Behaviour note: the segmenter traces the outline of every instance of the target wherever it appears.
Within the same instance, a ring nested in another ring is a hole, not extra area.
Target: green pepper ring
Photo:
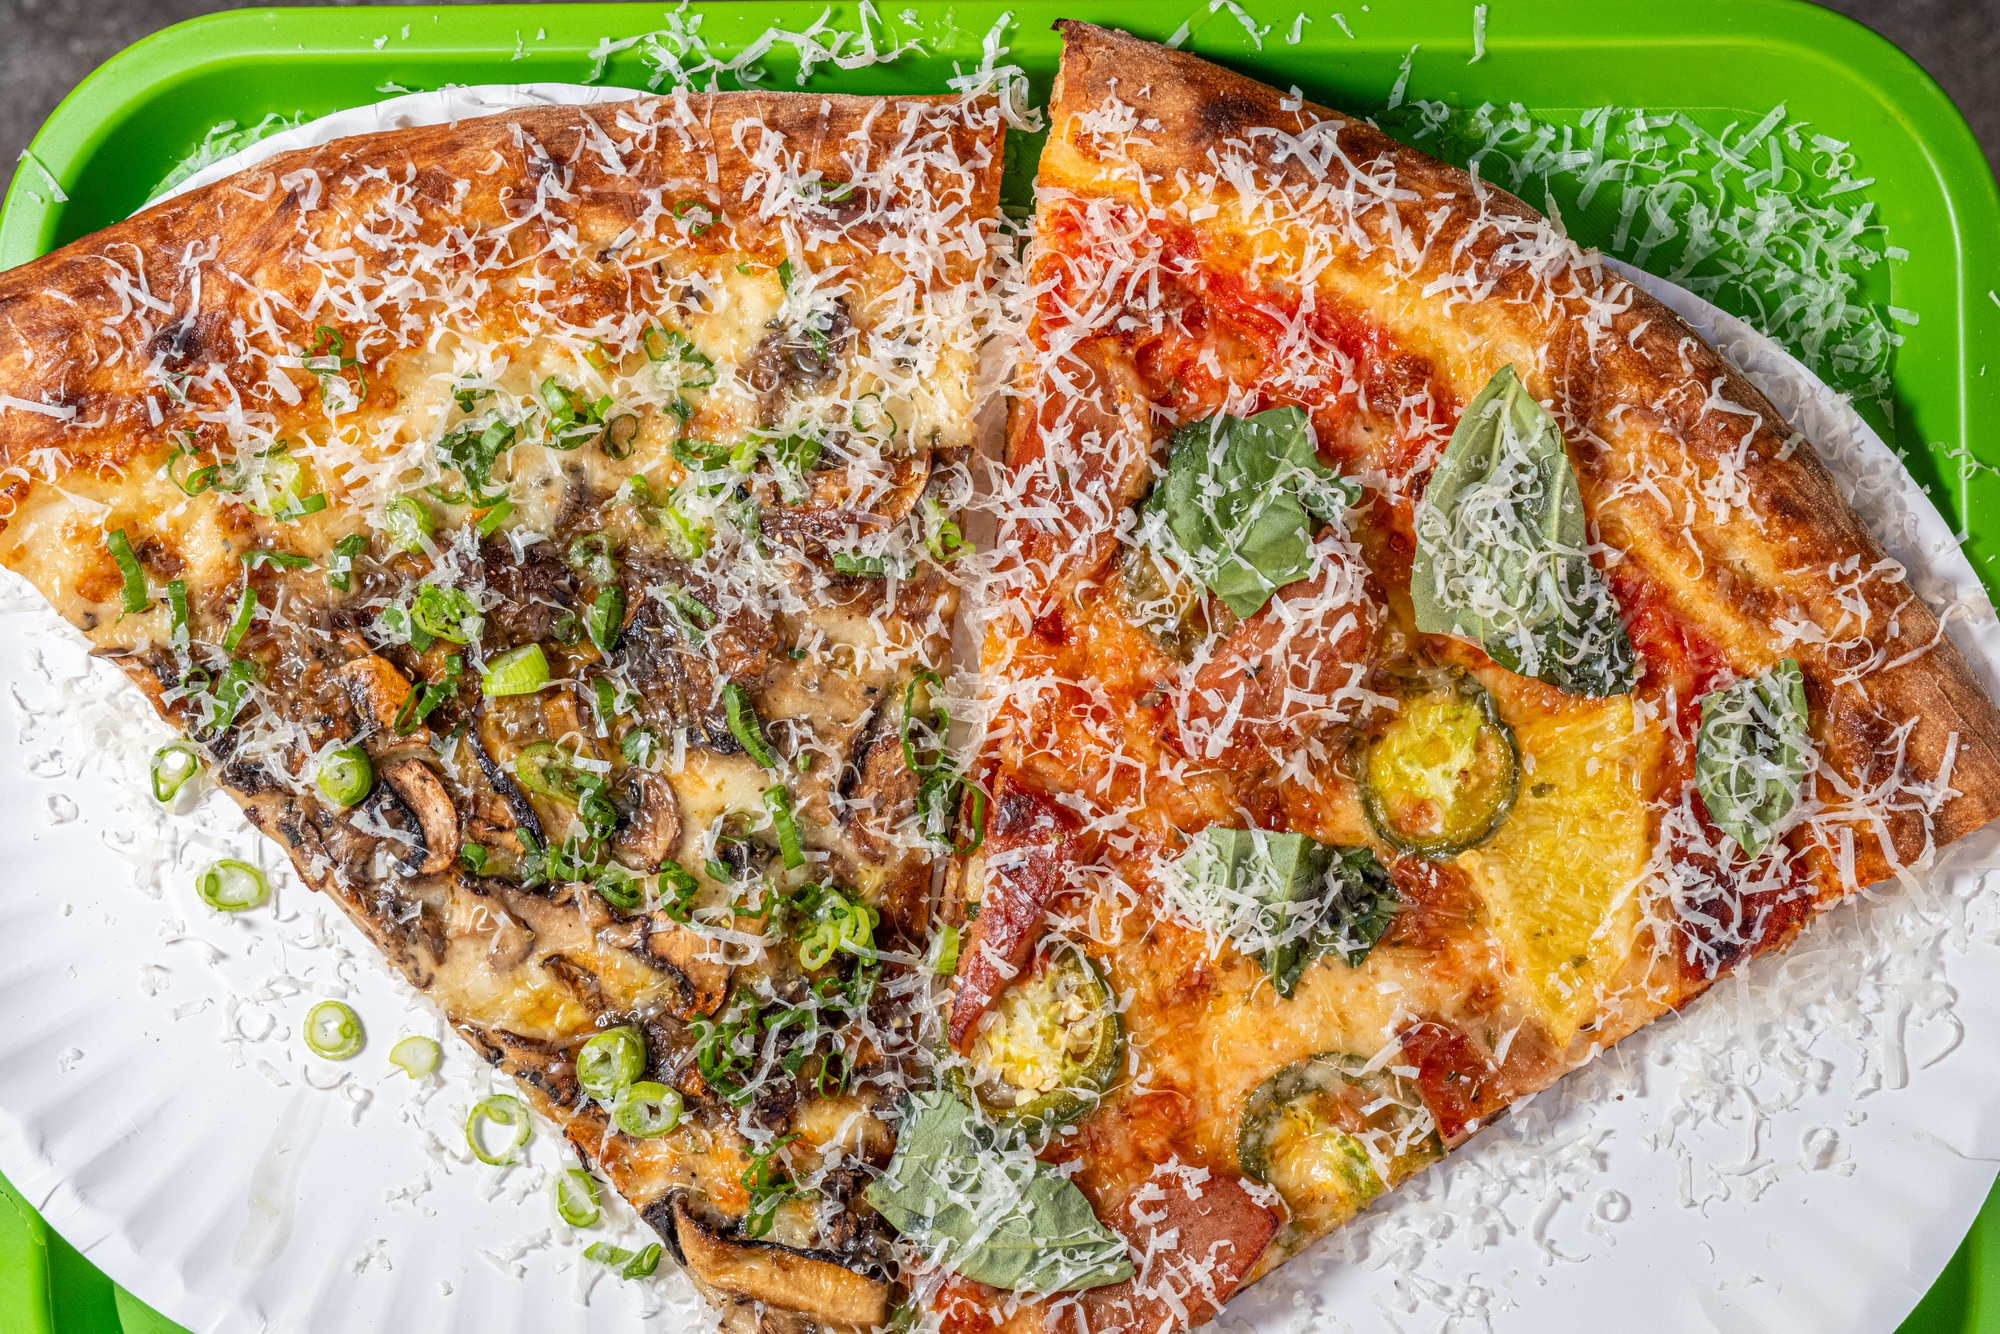
[[[1289,1064],[1260,1082],[1246,1100],[1239,1121],[1237,1152],[1239,1168],[1245,1175],[1270,1185],[1269,1142],[1283,1108],[1309,1094],[1328,1090],[1340,1081],[1360,1087],[1380,1086],[1386,1091],[1401,1092],[1405,1087],[1421,1106],[1421,1098],[1403,1077],[1381,1070],[1362,1075],[1366,1059],[1339,1052],[1325,1052]],[[1433,1158],[1442,1156],[1443,1148],[1434,1129],[1421,1149]],[[1377,1177],[1375,1190],[1364,1195],[1359,1202],[1364,1204],[1387,1186]],[[1344,1130],[1341,1136],[1360,1148]]]
[[[1432,838],[1413,837],[1394,827],[1381,794],[1374,788],[1368,758],[1389,734],[1389,729],[1361,746],[1356,772],[1363,810],[1372,831],[1386,844],[1399,852],[1435,861],[1445,861],[1488,842],[1502,828],[1518,797],[1521,759],[1518,741],[1511,727],[1499,715],[1490,694],[1470,677],[1457,672],[1449,692],[1477,701],[1485,726],[1494,730],[1505,743],[1506,768],[1503,781],[1504,791],[1483,824],[1469,834],[1447,834]],[[1403,696],[1407,698],[1445,693],[1435,686]]]
[[[951,1076],[960,1098],[975,1104],[986,1117],[999,1124],[1033,1133],[1052,1131],[1082,1118],[1096,1107],[1104,1090],[1113,1082],[1123,1062],[1124,1033],[1110,984],[1094,961],[1073,946],[1064,945],[1047,966],[1051,968],[1077,967],[1101,995],[1102,1022],[1088,1058],[1064,1064],[1062,1085],[1027,1102],[1007,1107],[988,1102],[972,1084],[966,1065],[954,1062]]]

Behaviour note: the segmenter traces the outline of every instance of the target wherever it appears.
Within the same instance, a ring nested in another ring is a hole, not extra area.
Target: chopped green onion
[[[583,1044],[575,1060],[576,1075],[585,1092],[603,1102],[611,1102],[644,1072],[648,1057],[645,1043],[636,1029],[628,1026],[615,1028],[598,1033]]]
[[[686,923],[691,915],[695,899],[701,888],[700,881],[677,861],[670,858],[661,864],[657,886],[663,902],[662,906],[669,918],[677,922]],[[725,867],[725,875],[717,879],[727,879]]]
[[[792,809],[790,793],[784,786],[775,786],[762,793],[762,801],[773,822],[779,840],[784,866],[788,869],[797,869],[806,863]]]
[[[674,441],[669,450],[675,460],[693,472],[719,471],[731,463],[736,447],[724,443],[691,438]]]
[[[311,568],[313,564],[311,558],[300,554],[259,549],[241,552],[241,560],[246,566],[254,568],[259,565],[269,565],[290,569],[300,569]]]
[[[123,528],[106,533],[105,545],[121,572],[123,583],[121,607],[124,613],[144,612],[150,603],[145,576],[129,544]]]
[[[636,448],[640,420],[635,414],[625,413],[613,417],[607,422],[600,440],[600,446],[605,454],[615,460],[622,461],[631,457]]]
[[[420,552],[435,533],[436,521],[429,508],[413,496],[403,495],[392,500],[384,511],[383,525],[394,548],[408,552]]]
[[[779,279],[783,288],[788,292],[792,288],[794,281],[794,269],[788,258],[780,262],[777,268]]]
[[[167,586],[170,613],[170,647],[184,662],[191,648],[190,618],[185,581],[173,580]]]
[[[728,727],[732,735],[753,760],[766,769],[775,769],[779,767],[764,738],[756,715],[743,688],[735,682],[731,682],[722,690]]]
[[[683,514],[679,509],[670,504],[659,510],[672,525],[667,534],[674,555],[683,560],[699,559],[706,551],[709,539],[709,530],[706,524]]]
[[[477,606],[466,592],[456,587],[425,583],[419,589],[409,611],[410,618],[416,625],[434,638],[464,645],[477,637],[481,620]]]
[[[609,676],[598,676],[593,681],[594,708],[600,727],[600,735],[604,735],[615,721],[618,709],[618,688]]]
[[[482,675],[482,690],[490,697],[535,693],[547,685],[551,677],[548,661],[539,644],[529,644],[500,654],[488,660]]]
[[[476,843],[467,843],[462,846],[459,853],[459,863],[474,875],[484,875],[490,853],[484,845]]]
[[[414,1080],[430,1075],[437,1067],[441,1058],[441,1046],[431,1038],[413,1035],[401,1039],[392,1048],[389,1055],[390,1062]]]
[[[328,499],[324,493],[314,493],[298,500],[294,503],[276,511],[272,517],[281,522],[293,522],[306,516],[326,510],[328,506]]]
[[[515,1159],[515,1150],[527,1141],[533,1130],[527,1108],[519,1098],[503,1094],[485,1097],[472,1108],[466,1124],[466,1137],[469,1148],[481,1162],[495,1166],[511,1165]],[[486,1121],[498,1126],[515,1128],[513,1138],[497,1156],[486,1148],[482,1126]]]
[[[269,885],[265,875],[256,867],[237,859],[220,859],[205,870],[196,883],[198,895],[205,904],[220,911],[233,912],[244,911],[260,906],[268,897]]]
[[[666,600],[670,612],[685,636],[698,645],[702,642],[704,630],[714,624],[717,619],[716,613],[677,584],[670,582],[663,582],[650,587],[653,595]]]
[[[318,787],[327,798],[343,809],[355,806],[368,796],[374,784],[372,764],[365,750],[360,745],[348,745],[328,753],[319,763],[315,777]]]
[[[367,552],[369,541],[365,534],[354,533],[340,539],[333,548],[333,558],[327,569],[326,579],[329,587],[337,591],[346,592],[350,590],[350,578],[353,557]]]
[[[625,733],[620,742],[620,749],[628,764],[639,767],[648,767],[658,749],[658,739],[651,730],[641,727],[634,727]]]
[[[864,555],[846,552],[835,552],[831,558],[837,573],[851,577],[870,578],[883,578],[893,573],[900,573],[900,564],[893,557],[881,555]]]
[[[960,949],[960,932],[957,926],[947,924],[940,936],[932,971],[939,976],[949,976],[955,973]]]
[[[601,589],[584,615],[585,630],[592,643],[603,653],[611,653],[622,633],[626,604],[625,594],[622,589],[614,586]]]
[[[957,523],[949,518],[943,502],[935,496],[925,496],[922,501],[921,512],[925,546],[932,558],[940,564],[948,563],[966,552],[975,549],[965,540]]]
[[[511,766],[517,779],[529,792],[575,804],[580,796],[579,775],[571,753],[552,742],[537,742],[523,748],[515,757]]]
[[[346,1060],[361,1051],[365,1039],[364,1030],[359,1018],[351,1008],[339,1001],[327,1000],[314,1005],[307,1013],[303,1030],[303,1041],[313,1053],[329,1060]]]
[[[492,505],[478,522],[476,528],[481,537],[491,537],[514,509],[510,499],[502,498]]]
[[[224,651],[233,654],[252,624],[257,604],[254,592],[246,579],[232,621],[222,641]]]
[[[876,392],[861,396],[856,400],[850,415],[852,427],[856,433],[865,436],[874,436],[882,422],[886,421],[888,425],[887,438],[893,439],[898,429],[898,422],[885,408],[882,394]],[[866,405],[868,420],[864,421],[864,405]]]
[[[593,890],[611,906],[624,912],[634,912],[644,903],[644,878],[613,862],[593,882]]]
[[[619,567],[615,558],[612,537],[602,532],[582,535],[571,542],[566,558],[571,567],[584,574],[593,582],[606,585],[615,580]]]
[[[255,663],[244,659],[236,659],[231,662],[214,688],[214,698],[220,707],[219,724],[226,727],[234,722],[248,693],[250,683],[259,676],[259,668]]]
[[[571,1227],[584,1228],[595,1225],[601,1219],[601,1209],[596,1184],[588,1172],[580,1169],[568,1169],[555,1179],[554,1194],[557,1211],[562,1220]]]
[[[151,763],[151,782],[154,797],[163,804],[171,802],[187,781],[200,771],[200,760],[192,745],[184,741],[175,741],[155,750]]]
[[[634,1280],[651,1276],[655,1271],[662,1252],[661,1243],[652,1243],[635,1253],[603,1242],[597,1242],[585,1248],[584,1254],[587,1259],[615,1268],[620,1268],[621,1278]]]
[[[619,1130],[632,1138],[649,1139],[669,1133],[679,1125],[684,1106],[683,1097],[678,1091],[653,1081],[641,1081],[631,1085],[617,1103],[613,1113],[613,1119]]]

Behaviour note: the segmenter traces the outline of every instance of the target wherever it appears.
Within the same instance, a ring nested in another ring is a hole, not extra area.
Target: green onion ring
[[[497,655],[488,660],[482,673],[482,690],[490,697],[536,693],[547,685],[551,677],[548,661],[540,645],[532,643]]]
[[[681,1093],[657,1082],[641,1081],[628,1086],[614,1109],[613,1119],[619,1130],[630,1137],[641,1139],[655,1138],[673,1131],[681,1120],[684,1104]]]
[[[408,552],[420,552],[425,542],[435,534],[436,520],[428,508],[412,496],[404,495],[391,500],[383,513],[383,526],[395,548]]]
[[[188,780],[200,772],[201,766],[200,758],[192,745],[184,741],[176,741],[163,746],[154,752],[151,764],[151,783],[154,797],[163,804],[171,802]]]
[[[467,1145],[481,1162],[495,1166],[511,1165],[515,1160],[515,1150],[525,1143],[533,1130],[526,1105],[518,1098],[503,1094],[496,1094],[483,1099],[474,1106],[468,1116],[466,1130]],[[499,1157],[487,1152],[479,1129],[482,1122],[515,1128],[515,1135]]]
[[[365,1040],[364,1029],[359,1018],[351,1008],[339,1001],[327,1000],[314,1005],[306,1015],[302,1035],[305,1045],[315,1054],[329,1060],[346,1060],[362,1050]]]
[[[358,745],[349,745],[329,752],[319,763],[315,777],[318,787],[327,798],[342,808],[353,807],[367,797],[374,784],[372,764],[365,750]]]
[[[220,859],[206,869],[197,881],[197,893],[205,904],[220,911],[233,912],[243,911],[257,907],[264,903],[269,893],[269,884],[262,871],[252,865],[236,859]]]
[[[554,1193],[557,1211],[562,1220],[571,1227],[586,1228],[594,1225],[601,1219],[601,1209],[596,1183],[587,1171],[579,1169],[568,1169],[555,1178]]]
[[[646,1044],[635,1028],[625,1026],[600,1032],[586,1041],[575,1058],[576,1075],[585,1092],[603,1102],[611,1102],[644,1072],[648,1057]]]
[[[441,1058],[441,1046],[433,1039],[418,1035],[403,1037],[392,1048],[389,1055],[390,1063],[415,1080],[431,1074],[437,1067]]]
[[[621,1271],[621,1277],[632,1280],[651,1276],[655,1271],[662,1252],[662,1245],[656,1242],[650,1244],[633,1256]]]

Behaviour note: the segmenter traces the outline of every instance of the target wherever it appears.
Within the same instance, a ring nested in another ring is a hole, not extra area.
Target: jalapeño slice
[[[1096,1106],[1100,1095],[1114,1081],[1122,1064],[1123,1030],[1110,986],[1096,965],[1074,947],[1064,945],[1048,953],[1037,968],[1020,976],[1002,993],[980,1025],[968,1055],[971,1069],[956,1072],[962,1091],[975,1100],[987,1116],[999,1123],[1047,1131],[1080,1119]]]
[[[1364,751],[1360,777],[1364,811],[1376,835],[1399,852],[1443,861],[1482,843],[1496,833],[1513,807],[1518,787],[1519,749],[1511,729],[1500,719],[1488,693],[1467,675],[1455,673],[1415,684],[1400,695],[1398,713]]]
[[[1238,1127],[1239,1170],[1277,1189],[1291,1217],[1277,1241],[1288,1249],[1330,1230],[1354,1216],[1380,1193],[1444,1154],[1442,1145],[1415,1084],[1386,1070],[1366,1072],[1364,1058],[1328,1052],[1285,1066],[1256,1087],[1246,1101]]]

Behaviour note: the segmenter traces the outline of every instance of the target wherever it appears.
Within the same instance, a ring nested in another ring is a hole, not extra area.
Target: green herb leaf
[[[1360,966],[1392,922],[1399,900],[1393,882],[1371,849],[1330,847],[1300,834],[1209,827],[1196,836],[1180,865],[1180,878],[1168,890],[1175,907],[1211,934],[1227,937],[1261,965],[1281,998],[1291,998],[1308,963],[1327,953],[1338,954],[1351,968]]]
[[[1285,406],[1242,419],[1225,414],[1183,426],[1174,436],[1166,478],[1146,504],[1147,511],[1162,515],[1178,557],[1241,618],[1255,614],[1276,590],[1307,575],[1311,567],[1309,515],[1330,523],[1359,498],[1359,487],[1333,474],[1316,457],[1303,410]]]
[[[1468,406],[1432,477],[1417,516],[1411,592],[1416,628],[1425,633],[1452,635],[1478,642],[1499,665],[1580,696],[1599,697],[1629,692],[1636,678],[1636,661],[1616,603],[1585,552],[1588,541],[1580,492],[1560,428],[1507,366],[1493,377]]]
[[[944,1092],[914,1094],[902,1120],[896,1153],[886,1172],[866,1189],[867,1202],[947,1269],[1002,1289],[1045,1292],[1072,1291],[1120,1282],[1135,1275],[1122,1241],[1098,1221],[1083,1193],[1053,1167],[1020,1150],[1006,1153],[981,1142],[980,1127],[969,1107]]]
[[[1812,767],[1809,711],[1799,662],[1789,656],[1763,675],[1703,696],[1695,766],[1695,783],[1711,820],[1749,856],[1756,856],[1775,840],[1799,799],[1803,782]]]

